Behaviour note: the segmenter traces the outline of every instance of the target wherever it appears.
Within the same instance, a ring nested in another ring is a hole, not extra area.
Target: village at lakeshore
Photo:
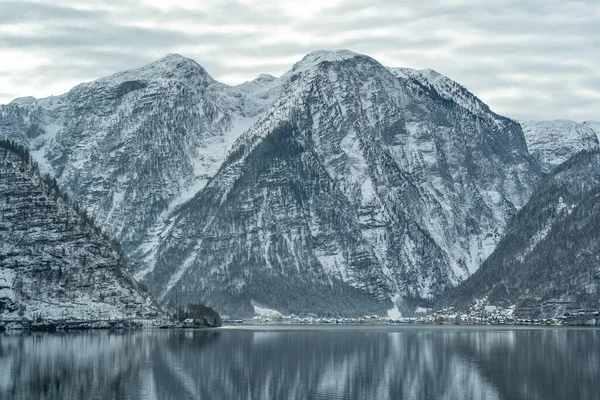
[[[591,314],[582,313],[572,314],[543,319],[519,318],[497,314],[488,314],[481,316],[474,316],[466,314],[455,314],[436,313],[425,316],[415,317],[403,317],[393,318],[371,315],[360,317],[332,318],[312,316],[300,317],[294,315],[286,316],[277,315],[265,316],[257,316],[250,319],[223,319],[223,326],[232,326],[237,325],[252,326],[267,325],[271,326],[302,325],[432,325],[493,326],[581,326],[600,327],[600,312],[595,312]]]
[[[547,327],[568,326],[600,327],[600,310],[588,309],[570,304],[559,316],[545,311],[542,316],[532,317],[532,309],[513,305],[506,307],[491,305],[484,299],[473,302],[468,311],[458,310],[449,306],[436,310],[418,306],[416,316],[403,316],[395,309],[389,310],[387,316],[370,315],[347,317],[320,316],[310,313],[300,316],[293,314],[286,315],[269,308],[254,306],[255,316],[243,319],[220,315],[210,308],[204,307],[206,312],[198,314],[191,314],[182,310],[166,312],[153,318],[113,318],[101,315],[97,318],[79,319],[71,318],[53,319],[37,317],[33,319],[26,318],[12,319],[0,319],[0,331],[43,331],[47,332],[89,330],[179,329],[232,327],[237,326],[299,326],[303,325],[342,326],[393,326],[406,325],[423,326],[444,325],[467,326],[535,326]],[[556,305],[552,303],[545,307]]]
[[[431,308],[417,307],[415,316],[403,316],[396,310],[389,310],[387,316],[370,315],[349,317],[342,317],[320,316],[310,313],[304,316],[299,316],[294,314],[286,315],[275,310],[254,305],[255,316],[251,318],[239,319],[223,316],[222,325],[308,325],[315,324],[334,325],[338,324],[349,325],[363,324],[396,325],[492,325],[555,326],[600,326],[600,309],[588,309],[572,304],[557,304],[562,307],[560,312],[550,312],[548,308],[557,306],[556,302],[548,303],[535,308],[512,305],[505,307],[490,304],[486,299],[480,299],[472,303],[468,310],[460,310],[450,306],[435,310]],[[542,311],[541,316],[536,316],[535,309]]]

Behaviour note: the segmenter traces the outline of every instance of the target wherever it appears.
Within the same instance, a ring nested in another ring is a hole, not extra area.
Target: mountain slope
[[[473,300],[487,297],[491,304],[515,304],[535,315],[555,315],[569,308],[581,308],[598,309],[600,305],[600,150],[580,152],[554,170],[534,193],[530,200],[511,223],[504,237],[496,249],[477,272],[449,295],[441,304],[455,304],[465,307]]]
[[[589,124],[565,120],[557,120],[553,121],[520,121],[527,142],[528,150],[541,166],[544,172],[549,172],[554,168],[567,160],[579,151],[591,149],[599,146],[598,136],[595,130]]]
[[[25,149],[5,140],[0,143],[0,319],[16,318],[20,316],[31,318],[38,316],[45,318],[153,318],[163,314],[156,303],[133,279],[123,272],[125,262],[118,246],[91,223],[84,213],[76,211],[51,180],[42,179]]]
[[[261,115],[253,126],[240,137],[217,174],[203,191],[174,214],[174,222],[158,248],[153,271],[147,277],[150,286],[164,302],[183,297],[199,298],[228,314],[240,311],[240,303],[230,304],[227,299],[235,295],[248,311],[252,302],[286,311],[284,293],[276,296],[277,289],[256,282],[271,276],[297,283],[309,279],[336,288],[339,281],[382,298],[393,298],[400,307],[419,300],[434,298],[467,277],[491,252],[507,221],[526,200],[540,172],[529,158],[519,124],[480,108],[478,113],[440,95],[434,88],[395,74],[368,56],[343,51],[311,53],[279,79],[284,92],[271,109]],[[294,309],[310,312],[309,306],[297,302]],[[204,290],[218,288],[213,297]]]

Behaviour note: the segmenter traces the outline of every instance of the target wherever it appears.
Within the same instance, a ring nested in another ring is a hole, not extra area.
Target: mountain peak
[[[371,66],[379,66],[385,68],[375,60],[368,56],[348,50],[319,50],[309,53],[293,65],[293,67],[280,77],[281,82],[294,81],[301,76],[311,76],[319,70],[321,66],[327,63],[340,67],[341,65],[352,66],[365,62]],[[350,61],[349,65],[344,62]]]
[[[193,61],[193,60],[178,53],[169,53],[156,61],[160,61],[179,60],[186,60]]]
[[[369,57],[349,50],[317,50],[308,54],[293,66],[292,71],[296,72],[298,71],[310,69],[324,62],[340,62],[355,58],[367,58],[373,60]]]
[[[270,82],[276,80],[277,78],[272,75],[263,73],[258,76],[258,77],[254,79],[254,81],[261,82]]]
[[[307,54],[303,59],[303,61],[313,61],[317,62],[326,61],[341,61],[362,55],[360,54],[349,50],[343,49],[337,50],[316,50]]]
[[[86,83],[80,84],[71,90],[75,91],[93,89],[104,86],[113,87],[117,87],[125,83],[132,87],[144,87],[151,83],[162,85],[172,80],[183,82],[191,87],[197,88],[206,86],[215,82],[215,81],[202,66],[193,60],[175,53],[171,53],[155,61],[141,67],[124,71]],[[130,85],[129,82],[138,82]]]
[[[12,100],[9,104],[20,105],[24,105],[34,103],[38,100],[35,97],[31,96],[27,96],[25,97],[19,97]]]
[[[141,72],[150,71],[164,75],[170,76],[179,75],[189,76],[192,74],[200,75],[212,81],[213,80],[208,73],[202,66],[192,59],[188,58],[176,53],[170,53],[165,56],[145,66],[133,71],[137,71]]]
[[[181,55],[177,53],[170,53],[157,60],[146,65],[146,67],[151,66],[166,65],[178,68],[188,67],[195,68],[199,67],[202,68],[197,62],[190,58]]]

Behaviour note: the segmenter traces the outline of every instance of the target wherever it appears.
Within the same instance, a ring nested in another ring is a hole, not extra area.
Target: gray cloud
[[[0,13],[0,24],[34,21],[72,21],[96,19],[105,17],[107,13],[105,11],[93,10],[82,10],[70,7],[53,4],[36,3],[32,3],[25,1],[9,1],[2,1],[2,13]]]
[[[1,39],[4,45],[22,48],[27,47],[33,47],[54,48],[58,50],[81,47],[98,46],[116,48],[127,48],[134,51],[135,46],[149,47],[154,46],[158,47],[169,46],[175,43],[194,44],[198,38],[184,33],[163,29],[154,29],[124,26],[112,27],[93,23],[84,26],[70,27],[63,27],[39,36],[20,36],[14,35]],[[217,35],[209,35],[213,40]]]
[[[570,118],[579,120],[600,118],[600,19],[600,2],[593,0],[501,0],[490,2],[475,0],[432,0],[420,2],[405,0],[342,0],[329,4],[315,0],[267,2],[247,0],[204,0],[200,2],[176,0],[165,2],[122,0],[101,0],[93,2],[66,0],[59,5],[47,0],[5,1],[0,14],[0,85],[0,103],[10,101],[13,97],[29,95],[39,97],[66,91],[76,83],[98,78],[120,70],[138,67],[171,52],[178,52],[199,62],[216,78],[232,84],[251,79],[261,73],[282,74],[305,54],[316,49],[346,48],[369,55],[386,65],[434,69],[460,82],[499,113],[516,118],[537,119]]]

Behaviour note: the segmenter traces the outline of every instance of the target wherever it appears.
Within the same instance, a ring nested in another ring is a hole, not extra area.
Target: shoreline
[[[426,328],[434,330],[441,329],[478,329],[501,330],[523,330],[532,329],[539,330],[556,328],[561,329],[575,328],[580,329],[590,329],[595,330],[600,329],[600,325],[580,324],[561,324],[551,325],[529,324],[461,324],[439,323],[391,323],[387,322],[375,323],[342,323],[338,324],[322,323],[279,323],[275,322],[269,323],[254,323],[250,322],[242,324],[224,324],[220,329],[227,330],[284,330],[288,329],[293,330],[327,329],[334,330],[342,330],[346,329],[355,330],[370,329],[375,330],[379,328],[388,330],[396,328],[400,329],[421,328]]]
[[[249,331],[302,331],[319,330],[342,331],[346,330],[357,331],[389,331],[411,329],[449,330],[482,330],[499,331],[522,330],[571,329],[599,330],[600,326],[596,325],[571,325],[499,324],[447,324],[425,323],[342,323],[338,324],[320,323],[250,323],[225,324],[219,327],[203,326],[186,326],[179,324],[155,324],[147,325],[135,320],[114,320],[112,321],[57,321],[48,322],[12,321],[8,324],[0,320],[0,333],[30,333],[35,332],[54,333],[92,331],[137,331],[172,330]]]
[[[49,320],[35,321],[23,319],[0,320],[0,332],[9,331],[42,332],[73,331],[94,330],[137,330],[149,328],[170,328],[178,327],[176,323],[168,320],[149,320],[132,318],[132,319],[75,320]]]

